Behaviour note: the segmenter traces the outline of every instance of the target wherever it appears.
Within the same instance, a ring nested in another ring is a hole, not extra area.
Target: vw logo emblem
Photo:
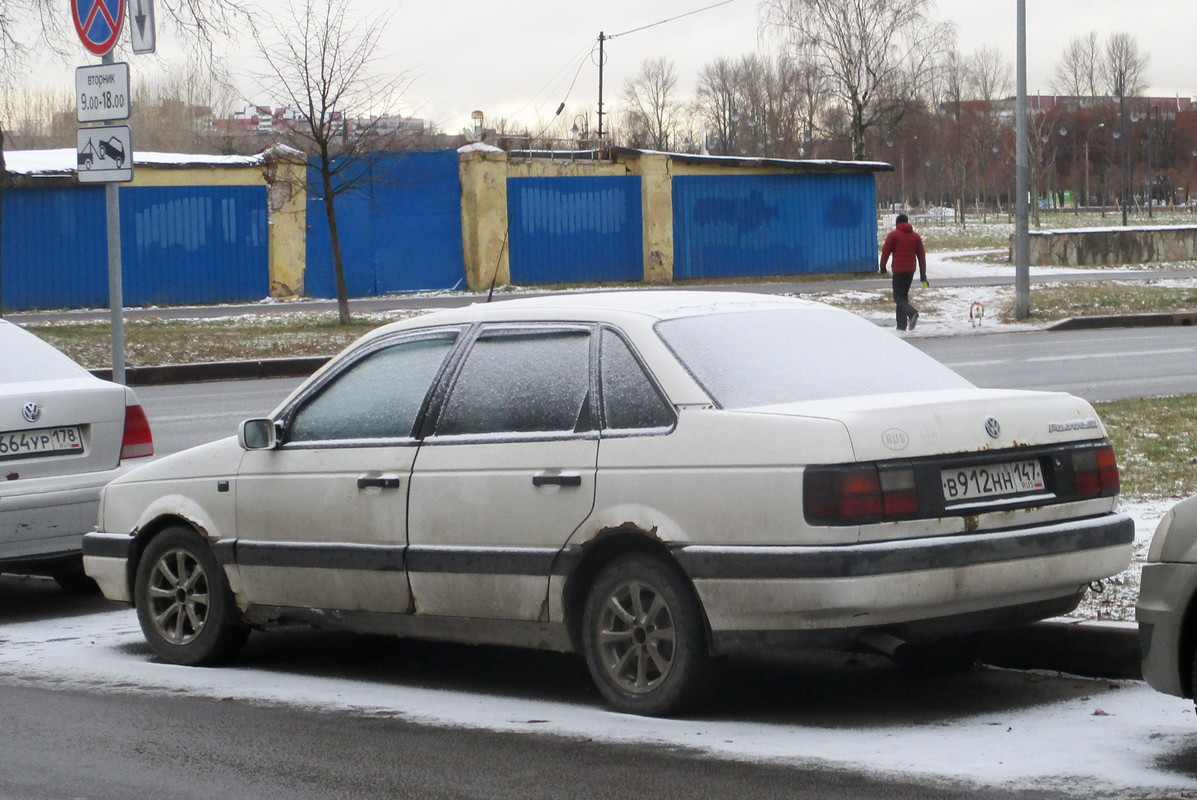
[[[989,436],[995,439],[999,438],[1001,431],[1000,425],[997,419],[993,417],[989,417],[985,423],[985,429]]]
[[[39,406],[36,402],[27,402],[22,409],[22,415],[25,420],[30,423],[35,423],[41,418],[41,410]]]

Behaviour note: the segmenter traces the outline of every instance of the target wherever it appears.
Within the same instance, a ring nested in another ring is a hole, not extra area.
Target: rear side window
[[[322,389],[316,396],[304,404],[294,416],[289,427],[288,440],[292,442],[406,438],[411,436],[420,411],[431,385],[453,345],[453,338],[438,338],[405,342],[381,349],[364,357]]]
[[[589,330],[566,331],[500,332],[485,334],[475,342],[464,362],[447,400],[436,429],[437,435],[458,435],[541,432],[570,432],[587,426],[589,389],[590,341]]]
[[[656,326],[659,335],[720,406],[731,409],[852,396],[973,387],[971,383],[924,353],[870,322],[852,314],[828,308],[811,307],[802,309],[760,310],[692,316],[663,321]]]
[[[623,339],[611,330],[605,330],[602,335],[600,359],[602,392],[604,416],[604,427],[608,429],[639,429],[669,427],[675,422],[671,406],[665,402]]]

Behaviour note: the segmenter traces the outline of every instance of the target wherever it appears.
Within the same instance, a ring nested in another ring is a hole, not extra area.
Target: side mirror
[[[274,420],[267,418],[256,418],[243,421],[240,425],[238,432],[238,442],[241,448],[248,451],[255,450],[268,450],[275,449],[278,445],[278,432]]]

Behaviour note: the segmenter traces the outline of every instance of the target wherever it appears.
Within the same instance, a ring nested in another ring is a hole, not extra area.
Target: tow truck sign
[[[131,133],[129,126],[84,127],[78,130],[77,147],[77,176],[80,183],[110,183],[131,181],[133,176]]]
[[[82,43],[93,54],[103,56],[111,50],[119,37],[125,14],[125,0],[70,0],[72,20]]]

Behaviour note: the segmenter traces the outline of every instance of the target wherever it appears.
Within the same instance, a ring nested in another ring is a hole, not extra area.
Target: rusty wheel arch
[[[563,591],[564,621],[569,634],[571,645],[575,652],[582,652],[581,627],[586,598],[591,585],[605,566],[618,557],[631,553],[643,553],[657,558],[683,578],[703,614],[703,622],[710,647],[710,629],[705,610],[691,580],[666,544],[657,536],[656,529],[646,530],[638,526],[628,525],[603,530],[581,546],[582,554],[566,578]]]
[[[176,514],[166,514],[152,520],[135,531],[133,546],[126,564],[126,581],[130,598],[136,606],[134,587],[137,571],[142,555],[152,540],[166,529],[176,526],[185,526],[193,530],[207,542],[209,538],[206,530],[189,518]]]

